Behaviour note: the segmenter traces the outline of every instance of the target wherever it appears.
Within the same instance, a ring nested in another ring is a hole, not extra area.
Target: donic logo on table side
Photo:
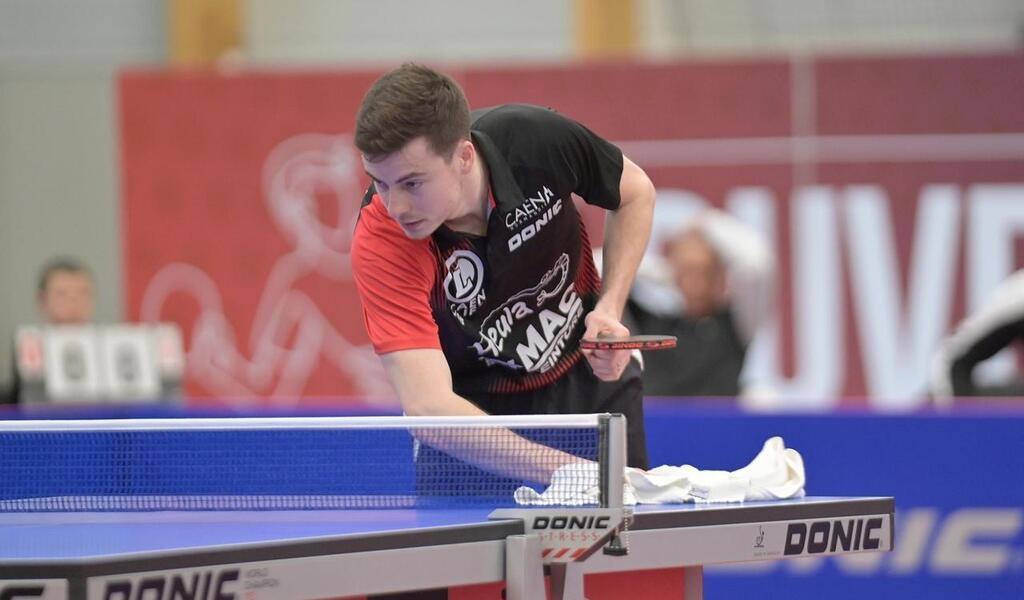
[[[156,574],[148,576],[109,580],[103,587],[102,600],[134,600],[144,598],[158,600],[238,600],[237,588],[239,584],[240,572],[236,567],[217,571],[214,570],[184,574]]]
[[[804,523],[790,523],[787,527],[784,551],[784,555],[819,554],[840,550],[846,552],[862,550],[878,550],[881,541],[877,536],[883,526],[883,518],[869,518],[867,519],[848,519],[828,521],[815,521],[808,525]]]
[[[567,284],[569,267],[569,255],[563,253],[537,285],[519,292],[489,314],[481,325],[479,339],[473,346],[479,358],[489,366],[499,365],[514,370],[543,373],[553,367],[562,356],[567,338],[577,324],[583,312],[582,300],[576,292],[572,283]],[[503,359],[506,344],[513,338],[519,341],[512,350],[513,358]]]

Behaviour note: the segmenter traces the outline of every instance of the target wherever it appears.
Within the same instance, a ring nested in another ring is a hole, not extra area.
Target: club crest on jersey
[[[501,366],[512,370],[543,373],[552,368],[562,356],[568,337],[575,328],[583,312],[583,302],[568,279],[570,262],[568,254],[563,253],[537,285],[519,292],[489,314],[481,325],[479,339],[473,346],[479,359],[489,366]],[[506,343],[516,344],[506,353]]]
[[[445,260],[446,274],[444,285],[445,294],[450,303],[451,312],[463,325],[465,317],[472,316],[486,298],[483,288],[484,270],[482,260],[474,253],[467,250],[456,250]]]

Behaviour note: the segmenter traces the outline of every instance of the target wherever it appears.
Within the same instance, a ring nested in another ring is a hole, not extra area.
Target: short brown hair
[[[37,282],[37,293],[41,295],[45,294],[48,288],[51,278],[57,273],[67,273],[83,275],[92,281],[93,277],[91,270],[82,262],[74,258],[65,256],[58,256],[47,261],[40,270]]]
[[[450,159],[459,141],[469,138],[470,122],[469,107],[464,93],[455,81],[440,72],[415,63],[406,63],[380,77],[364,96],[356,121],[355,144],[368,160],[376,161],[401,149],[409,142],[421,136],[425,137],[431,149],[446,160]]]

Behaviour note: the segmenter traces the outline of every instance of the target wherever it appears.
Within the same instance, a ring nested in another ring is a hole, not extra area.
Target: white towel
[[[599,477],[598,464],[593,462],[569,463],[557,469],[554,473],[550,484],[542,494],[531,488],[524,486],[517,489],[514,493],[515,502],[520,505],[535,506],[549,506],[553,505],[578,506],[595,504],[599,503]]]
[[[748,465],[735,471],[700,470],[690,465],[658,467],[649,471],[630,468],[626,470],[624,497],[624,504],[657,504],[699,502],[732,502],[802,497],[804,493],[805,473],[802,458],[796,450],[786,448],[781,437],[772,437],[765,442],[761,451]],[[598,472],[596,463],[574,463],[560,468],[553,476],[552,483],[542,494],[528,487],[519,488],[514,494],[517,504],[533,506],[568,505],[575,506],[598,503]]]

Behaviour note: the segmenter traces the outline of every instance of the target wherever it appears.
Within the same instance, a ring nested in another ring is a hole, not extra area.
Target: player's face
[[[463,210],[464,183],[468,168],[462,146],[447,160],[433,151],[424,137],[413,139],[400,150],[374,163],[363,158],[364,168],[373,180],[376,188],[390,216],[399,224],[406,236],[412,239],[422,239],[428,237],[444,223],[458,218]]]
[[[90,277],[84,273],[68,271],[57,271],[50,274],[46,287],[39,299],[39,309],[45,321],[52,324],[68,325],[88,323],[92,318],[94,307],[94,294],[93,285]]]

